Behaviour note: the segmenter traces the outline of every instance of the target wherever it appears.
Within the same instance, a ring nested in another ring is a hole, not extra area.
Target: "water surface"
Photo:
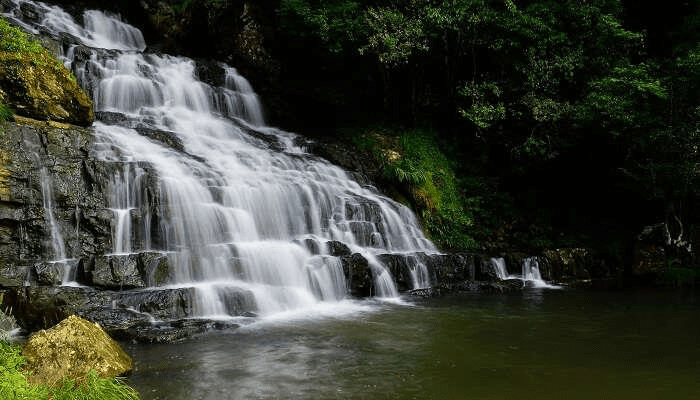
[[[505,296],[467,295],[403,304],[377,303],[354,303],[355,311],[315,318],[301,315],[256,323],[233,331],[210,334],[182,343],[165,345],[126,344],[127,351],[135,358],[135,370],[129,381],[147,399],[254,399],[258,398],[371,399],[681,399],[700,398],[700,308],[693,293],[649,291],[615,292],[592,292],[568,290],[529,289],[523,293]]]

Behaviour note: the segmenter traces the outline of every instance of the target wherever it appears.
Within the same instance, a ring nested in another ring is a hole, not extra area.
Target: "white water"
[[[552,285],[543,280],[539,268],[539,263],[535,257],[523,258],[521,269],[521,275],[512,275],[508,274],[505,260],[502,258],[491,258],[490,262],[496,272],[498,278],[502,280],[509,279],[520,279],[529,283],[532,287],[547,288],[561,288],[558,286]]]
[[[238,289],[251,290],[261,316],[344,301],[348,289],[339,259],[326,254],[325,243],[330,240],[343,241],[352,251],[361,253],[369,262],[375,281],[373,294],[387,299],[399,296],[392,275],[376,257],[377,253],[436,252],[434,245],[424,237],[413,214],[407,208],[350,179],[342,169],[311,156],[293,144],[295,135],[265,126],[262,108],[252,87],[233,67],[222,65],[225,77],[222,87],[213,87],[198,80],[195,62],[186,58],[144,53],[145,44],[139,31],[114,17],[95,11],[84,12],[85,27],[77,24],[60,8],[31,3],[45,12],[41,25],[56,33],[66,31],[88,46],[119,50],[94,52],[87,64],[72,61],[73,47],[68,50],[64,60],[85,87],[90,87],[96,111],[116,112],[127,117],[128,122],[117,125],[97,121],[94,125],[97,141],[95,157],[121,165],[110,183],[110,206],[113,212],[113,252],[119,254],[158,250],[168,255],[174,278],[167,287],[193,287],[199,297],[194,309],[197,316],[224,317],[226,293]],[[141,135],[135,128],[147,128],[175,139],[185,150]],[[413,275],[414,287],[426,287],[430,284],[424,264],[416,262]],[[147,196],[148,174],[157,174],[157,191]],[[314,254],[301,244],[305,239],[316,243],[322,254]],[[263,137],[271,138],[283,151],[273,150]],[[12,0],[16,4],[31,2]]]
[[[502,258],[492,258],[491,257],[490,262],[494,268],[495,271],[498,278],[502,280],[507,279],[513,278],[513,276],[508,275],[505,260]]]
[[[560,288],[560,286],[553,285],[549,283],[542,279],[539,268],[539,263],[535,257],[524,258],[522,265],[522,275],[524,280],[532,283],[532,285],[536,287],[551,288]]]

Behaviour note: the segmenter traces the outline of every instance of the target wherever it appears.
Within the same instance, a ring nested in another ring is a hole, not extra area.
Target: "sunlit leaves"
[[[386,8],[369,8],[365,14],[365,18],[368,26],[370,34],[367,45],[360,47],[360,53],[371,52],[377,54],[380,62],[389,65],[404,63],[408,61],[411,55],[428,50],[427,38],[423,28],[423,24],[420,19],[403,13],[399,10]]]
[[[668,95],[666,89],[662,86],[660,81],[650,76],[647,65],[639,65],[613,68],[609,75],[590,82],[590,92],[580,107],[580,117],[585,120],[595,121],[606,126],[613,124],[622,125],[629,127],[633,127],[641,123],[647,123],[652,119],[656,119],[656,111],[648,109],[651,102],[656,99],[665,99]]]
[[[0,18],[0,51],[12,53],[41,54],[46,51],[42,46],[35,41],[29,39],[26,33],[16,27],[9,25],[4,19]]]

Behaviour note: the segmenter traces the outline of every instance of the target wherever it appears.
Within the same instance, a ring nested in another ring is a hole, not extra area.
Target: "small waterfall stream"
[[[561,288],[558,286],[552,285],[543,280],[539,268],[539,264],[536,257],[527,257],[522,259],[521,270],[521,274],[517,275],[509,274],[506,266],[506,262],[504,258],[498,257],[500,258],[491,258],[489,261],[497,277],[502,280],[511,279],[521,279],[534,287],[547,288]]]
[[[149,53],[140,31],[114,16],[97,11],[85,11],[82,26],[58,7],[22,0],[9,0],[19,9],[26,4],[40,11],[41,23],[20,22],[27,30],[46,31],[55,36],[66,31],[73,41],[64,45],[64,63],[91,94],[98,118],[93,127],[97,140],[94,157],[117,166],[107,194],[114,217],[112,227],[113,255],[157,252],[167,257],[171,272],[168,281],[159,285],[166,288],[192,288],[197,295],[193,315],[212,318],[227,317],[228,294],[237,290],[250,291],[261,316],[341,300],[347,296],[348,286],[340,260],[329,252],[326,243],[337,240],[366,259],[374,277],[374,296],[395,298],[399,294],[389,269],[376,258],[380,254],[436,253],[437,249],[424,236],[410,209],[351,179],[342,169],[308,153],[294,144],[295,135],[265,125],[262,107],[249,82],[233,67],[220,63],[224,78],[216,86],[199,80],[198,66],[192,59]],[[415,256],[411,271],[414,288],[430,286],[427,268]],[[20,19],[11,12],[6,16]]]

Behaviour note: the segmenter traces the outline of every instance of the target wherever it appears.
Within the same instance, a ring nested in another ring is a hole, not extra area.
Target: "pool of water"
[[[522,293],[507,295],[465,295],[399,303],[355,303],[348,312],[317,317],[300,315],[263,321],[231,331],[212,333],[177,344],[157,345],[123,344],[135,361],[135,369],[128,381],[147,399],[487,399],[700,399],[700,307],[694,293],[654,291],[598,292],[572,290],[529,289]]]

